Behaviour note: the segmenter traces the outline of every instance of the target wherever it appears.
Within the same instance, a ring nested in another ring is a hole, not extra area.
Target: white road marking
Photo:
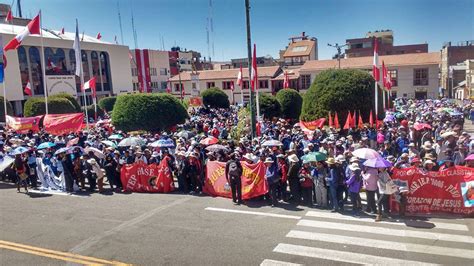
[[[374,248],[390,250],[394,250],[430,254],[436,255],[457,257],[461,258],[474,259],[474,251],[467,249],[462,249],[427,245],[397,242],[363,238],[364,237],[355,237],[332,234],[309,232],[296,230],[292,230],[285,236],[292,238],[302,239],[327,242],[340,244]]]
[[[335,223],[331,222],[308,220],[301,220],[296,224],[300,226],[305,226],[317,228],[343,230],[353,232],[363,232],[373,234],[387,235],[401,237],[408,237],[428,239],[437,240],[459,242],[474,243],[474,239],[468,235],[460,235],[440,233],[429,232],[408,230],[387,228],[374,226],[370,226],[350,224]],[[375,221],[372,225],[376,225]]]
[[[393,265],[434,265],[417,261],[406,260],[383,257],[352,252],[341,251],[296,245],[288,244],[283,244],[281,243],[272,251],[280,253],[309,257],[342,262],[362,264]]]
[[[302,264],[291,263],[289,262],[280,261],[274,260],[266,259],[259,265],[262,266],[302,266]]]
[[[345,220],[353,221],[368,222],[373,223],[375,219],[366,217],[356,217],[344,215],[337,213],[331,213],[312,211],[307,211],[306,216],[322,218],[338,219]],[[412,224],[421,223],[431,223],[435,225],[434,229],[444,229],[462,231],[469,231],[469,229],[466,225],[462,224],[450,223],[446,223],[434,221],[418,221],[406,220],[407,223],[414,223]],[[382,221],[376,224],[386,224],[402,226],[407,226],[403,220],[401,221]],[[421,226],[417,228],[422,228]],[[428,228],[431,229],[433,228]]]
[[[300,216],[288,215],[280,214],[268,213],[260,212],[248,211],[238,210],[219,208],[208,207],[204,209],[206,210],[213,211],[226,212],[233,213],[246,214],[262,216],[274,217],[278,218],[295,219],[301,219],[301,217]]]

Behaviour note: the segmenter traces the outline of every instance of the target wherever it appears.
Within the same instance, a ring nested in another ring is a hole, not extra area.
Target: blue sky
[[[257,44],[258,56],[271,55],[278,58],[278,51],[287,45],[289,36],[299,35],[303,30],[310,36],[318,38],[319,59],[330,59],[335,52],[334,48],[327,47],[327,43],[344,43],[345,39],[363,37],[367,31],[390,29],[394,30],[395,44],[429,43],[429,51],[438,51],[445,41],[474,40],[474,0],[394,0],[390,1],[372,0],[251,0],[251,10],[252,42]],[[208,56],[206,38],[206,19],[209,13],[208,4],[210,0],[119,0],[124,34],[124,44],[134,47],[131,23],[131,14],[133,9],[137,31],[139,48],[160,49],[163,36],[166,50],[176,44],[184,48],[200,51],[203,56]],[[60,30],[64,26],[68,32],[74,29],[75,17],[79,20],[80,30],[94,37],[100,31],[104,40],[113,42],[115,34],[120,39],[120,32],[117,11],[117,0],[22,0],[23,14],[27,16],[36,14],[41,7],[43,11],[43,27]],[[213,0],[214,44],[214,60],[227,60],[231,58],[246,57],[246,40],[244,0]],[[10,4],[12,1],[2,1]],[[16,6],[13,11],[16,15]]]

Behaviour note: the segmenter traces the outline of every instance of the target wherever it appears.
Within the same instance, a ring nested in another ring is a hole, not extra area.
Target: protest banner
[[[148,165],[141,163],[137,163],[125,165],[121,168],[121,175],[120,175],[124,190],[133,192],[166,193],[170,192],[174,190],[174,186],[172,174],[169,168],[168,160],[162,160],[159,165],[154,164]]]
[[[84,118],[82,113],[74,113],[70,114],[49,114],[45,116],[43,123],[45,131],[51,134],[56,135],[60,135],[78,132],[78,131],[82,130],[82,126]]]
[[[245,162],[241,162],[243,169],[241,180],[242,182],[242,199],[246,200],[266,194],[268,190],[267,184],[264,179],[266,168],[263,162],[261,162],[254,164],[249,164]],[[209,161],[206,167],[206,173],[205,183],[203,188],[203,192],[209,195],[230,198],[232,197],[231,191],[225,176],[225,162]]]
[[[322,128],[324,125],[326,121],[326,118],[322,118],[312,121],[304,122],[306,121],[300,121],[299,124],[302,130],[310,131],[314,131],[319,128]]]
[[[39,124],[42,117],[43,116],[25,117],[14,117],[6,115],[6,124],[8,128],[13,129],[16,133],[21,134],[25,134],[29,132],[30,130],[35,133],[39,131]]]
[[[451,213],[456,214],[469,215],[474,213],[474,169],[460,166],[456,166],[443,170],[435,172],[428,172],[418,168],[395,169],[392,178],[395,184],[399,186],[404,186],[408,188],[407,202],[406,211],[410,213]],[[398,210],[398,204],[392,200],[392,206]]]

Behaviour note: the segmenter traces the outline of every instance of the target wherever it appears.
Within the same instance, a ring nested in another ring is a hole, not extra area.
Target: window
[[[392,83],[392,87],[397,87],[398,85],[398,71],[396,70],[388,70],[388,74],[390,78]]]
[[[268,88],[268,80],[259,80],[259,88],[265,89]]]
[[[93,51],[92,50],[91,55],[92,74],[96,79],[96,81],[97,87],[96,85],[97,91],[102,91],[102,85],[101,81],[100,72],[99,60],[97,52]]]
[[[108,53],[104,52],[100,52],[100,65],[102,78],[102,82],[104,91],[110,91],[112,86],[110,76],[110,69],[109,64]]]
[[[243,85],[242,88],[245,89],[249,89],[249,81],[243,81]]]
[[[207,88],[215,87],[215,82],[207,82],[206,85]]]
[[[310,87],[311,83],[311,76],[309,75],[302,75],[300,76],[301,82],[301,89],[308,89]]]
[[[167,88],[167,82],[162,81],[161,84],[161,88],[162,90],[166,90]]]
[[[150,75],[153,76],[157,76],[157,72],[156,68],[150,68]]]
[[[233,85],[234,82],[232,81],[224,81],[222,84],[222,89],[227,90],[232,89]]]
[[[424,86],[428,85],[428,68],[421,68],[419,69],[414,69],[413,85],[416,86]]]
[[[174,84],[174,92],[180,92],[181,91],[180,88],[179,84],[180,85],[179,83],[175,83],[177,84]],[[181,88],[182,90],[183,88],[183,84],[181,84]]]
[[[294,52],[305,52],[307,50],[308,46],[296,46],[294,47],[293,47],[291,51]]]
[[[44,51],[46,68],[46,75],[62,75],[67,74],[67,70],[65,60],[65,54],[63,49],[57,48],[54,50],[51,48],[47,47]]]
[[[18,51],[18,55],[19,63],[20,73],[22,88],[24,88],[28,82],[29,80],[29,69],[26,51],[24,47],[22,46],[20,46],[17,51]]]
[[[132,76],[138,76],[138,73],[137,68],[133,68],[131,69],[132,73]]]
[[[43,79],[42,74],[41,63],[40,54],[38,48],[34,47],[30,47],[28,51],[29,53],[30,64],[31,74],[32,79],[30,84],[33,87],[34,95],[43,95],[44,93]]]
[[[89,69],[89,64],[88,57],[86,51],[82,50],[81,53],[82,58],[83,70],[84,81],[86,81],[90,80],[91,77]]]
[[[168,72],[167,68],[160,68],[160,75],[167,75],[168,73]]]

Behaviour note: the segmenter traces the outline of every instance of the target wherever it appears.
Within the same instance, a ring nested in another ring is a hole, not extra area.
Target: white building
[[[31,35],[24,39],[21,46],[16,50],[9,50],[5,55],[8,63],[5,72],[6,98],[13,104],[16,114],[22,114],[24,101],[29,97],[22,90],[30,80],[33,97],[44,97],[44,83],[46,83],[49,95],[61,92],[65,92],[75,96],[81,96],[80,89],[80,79],[74,75],[75,67],[75,61],[74,50],[72,49],[75,33],[69,31],[62,35],[59,31],[43,30],[44,56],[41,52],[41,40],[40,36]],[[97,94],[99,98],[110,95],[115,95],[132,91],[132,79],[130,69],[130,60],[128,54],[129,50],[127,46],[118,45],[102,41],[90,36],[80,34],[82,40],[81,44],[83,69],[85,82],[95,76],[97,81]],[[18,34],[23,31],[25,27],[6,24],[0,24],[0,35],[3,46]],[[41,62],[43,55],[46,68],[46,80],[43,79]],[[90,92],[87,92],[88,98],[88,104],[91,104]],[[83,97],[77,99],[82,103]]]
[[[131,61],[133,84],[133,91],[156,92],[162,92],[166,90],[167,86],[167,82],[170,76],[170,66],[169,51],[162,51],[146,49],[140,50],[141,49],[130,50],[131,54]]]

